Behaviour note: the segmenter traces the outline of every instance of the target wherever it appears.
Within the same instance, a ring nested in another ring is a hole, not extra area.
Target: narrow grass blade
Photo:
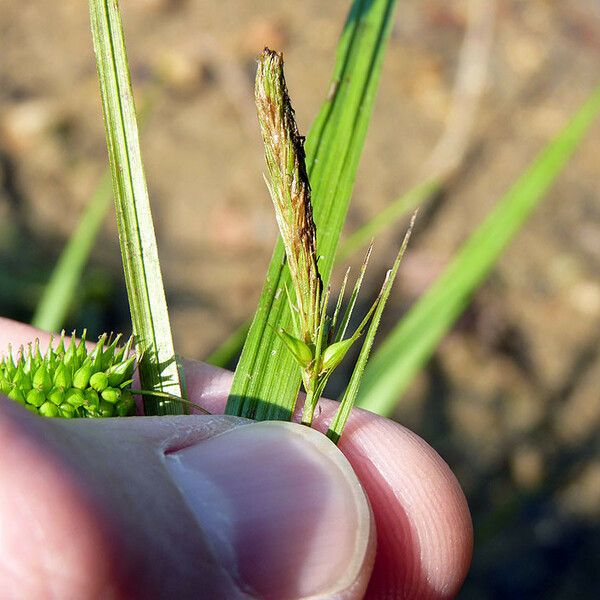
[[[600,88],[598,88],[562,131],[543,151],[500,201],[494,210],[463,246],[442,275],[399,323],[375,354],[365,371],[358,403],[362,407],[384,415],[389,415],[415,375],[432,355],[439,341],[466,307],[473,292],[489,273],[505,247],[518,232],[572,155],[600,111]]]
[[[337,445],[359,391],[364,372],[385,305],[389,297],[397,272],[410,238],[416,217],[416,212],[412,218],[409,228],[404,238],[402,245],[391,270],[388,272],[380,293],[375,303],[375,310],[349,383],[342,398],[340,405],[328,429],[327,435]]]
[[[320,255],[319,267],[325,289],[328,284],[341,229],[344,222],[380,76],[382,60],[391,28],[395,0],[355,0],[338,46],[336,64],[329,95],[306,140],[306,164],[312,188],[312,199],[318,234],[317,248]],[[227,413],[258,419],[291,419],[301,381],[300,371],[293,358],[286,350],[274,332],[279,327],[288,328],[290,321],[289,307],[283,290],[290,282],[289,272],[285,264],[283,246],[279,241],[274,252],[258,307],[237,368],[226,409]]]
[[[138,349],[142,356],[139,366],[141,387],[183,397],[180,376],[175,356],[148,195],[141,157],[137,123],[118,2],[114,0],[89,0],[92,33],[99,77],[108,149],[113,185],[121,250],[130,305],[133,329]],[[177,414],[183,411],[182,403],[158,396],[144,398],[145,414]]]
[[[338,296],[332,319],[330,330],[329,338],[335,333],[336,328],[347,284],[350,272],[350,267],[348,267],[344,276]],[[329,344],[335,340],[329,339]]]
[[[67,314],[77,293],[77,288],[81,280],[82,274],[112,200],[112,189],[110,176],[107,172],[102,178],[95,192],[91,198],[82,218],[75,231],[68,241],[54,269],[41,297],[31,322],[33,326],[48,331],[56,331],[62,328]]]
[[[80,283],[84,269],[101,229],[104,220],[112,204],[112,184],[110,172],[107,170],[102,176],[86,207],[78,225],[66,244],[53,270],[41,296],[31,321],[32,326],[49,331],[59,331],[64,325],[65,319],[77,294],[77,289]],[[151,99],[148,97],[143,108],[141,118],[137,120],[141,122],[151,106]]]
[[[224,342],[215,350],[204,359],[207,363],[218,367],[227,368],[234,360],[242,347],[249,330],[249,322],[244,322],[230,334]]]

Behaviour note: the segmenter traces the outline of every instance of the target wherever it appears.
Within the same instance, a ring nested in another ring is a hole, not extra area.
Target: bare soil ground
[[[600,438],[600,203],[599,188],[600,126],[599,122],[545,200],[397,409],[396,418],[421,434],[449,461],[464,486],[473,511],[477,540],[473,569],[462,596],[466,598],[594,598],[600,586]],[[347,1],[129,0],[122,2],[132,71],[139,102],[150,103],[141,138],[177,345],[181,353],[201,360],[253,311],[277,232],[261,175],[263,158],[252,102],[253,59],[265,44],[285,51],[289,86],[302,131],[306,132],[327,90],[335,45],[348,5]],[[106,157],[97,85],[85,3],[0,0],[0,313],[28,320],[47,275],[104,170]],[[597,84],[600,71],[600,6],[593,0],[500,0],[498,6],[486,87],[461,169],[425,212],[401,273],[401,284],[387,318],[387,328],[423,292],[466,236]],[[381,87],[347,224],[350,232],[415,183],[444,127],[451,101],[459,50],[467,24],[466,1],[406,0],[399,5]],[[93,331],[127,328],[127,310],[113,216],[109,218],[82,284],[82,296],[65,326],[88,325]],[[380,239],[370,277],[374,285],[400,241],[402,223]]]

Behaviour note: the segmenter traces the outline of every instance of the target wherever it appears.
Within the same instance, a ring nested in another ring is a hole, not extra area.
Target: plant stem
[[[301,424],[311,426],[313,420],[315,407],[319,399],[319,395],[316,390],[314,386],[311,386],[309,390],[308,389],[306,393],[306,397],[303,409]]]

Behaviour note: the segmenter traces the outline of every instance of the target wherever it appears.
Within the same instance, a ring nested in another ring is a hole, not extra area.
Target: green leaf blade
[[[391,414],[399,397],[407,388],[414,376],[431,356],[439,342],[465,308],[478,285],[486,278],[504,249],[521,228],[567,162],[600,112],[600,88],[597,88],[588,100],[559,134],[540,154],[503,197],[489,216],[469,238],[440,277],[399,323],[374,355],[365,371],[363,384],[357,402],[359,406],[384,415]]]
[[[48,281],[32,318],[31,324],[35,327],[48,331],[57,331],[63,327],[66,316],[77,293],[77,289],[86,264],[111,203],[112,197],[111,179],[107,173],[101,180],[96,191],[91,198],[78,226],[66,245]]]
[[[118,2],[114,0],[89,0],[93,40],[99,77],[105,126],[122,256],[136,344],[141,355],[139,370],[142,387],[182,397],[182,388],[174,350],[155,236],[140,149],[138,128]],[[158,396],[144,399],[145,414],[177,414],[182,412],[182,404]]]

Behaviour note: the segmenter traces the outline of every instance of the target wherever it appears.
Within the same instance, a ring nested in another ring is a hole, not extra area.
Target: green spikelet
[[[102,334],[95,347],[88,352],[86,344],[86,332],[84,331],[79,341],[73,332],[70,343],[63,331],[55,348],[52,339],[45,355],[41,354],[39,340],[19,349],[15,359],[11,347],[5,356],[0,359],[0,392],[39,415],[56,418],[131,416],[135,413],[135,403],[129,388],[138,357],[133,353],[133,338],[120,347],[121,333],[115,337]]]

